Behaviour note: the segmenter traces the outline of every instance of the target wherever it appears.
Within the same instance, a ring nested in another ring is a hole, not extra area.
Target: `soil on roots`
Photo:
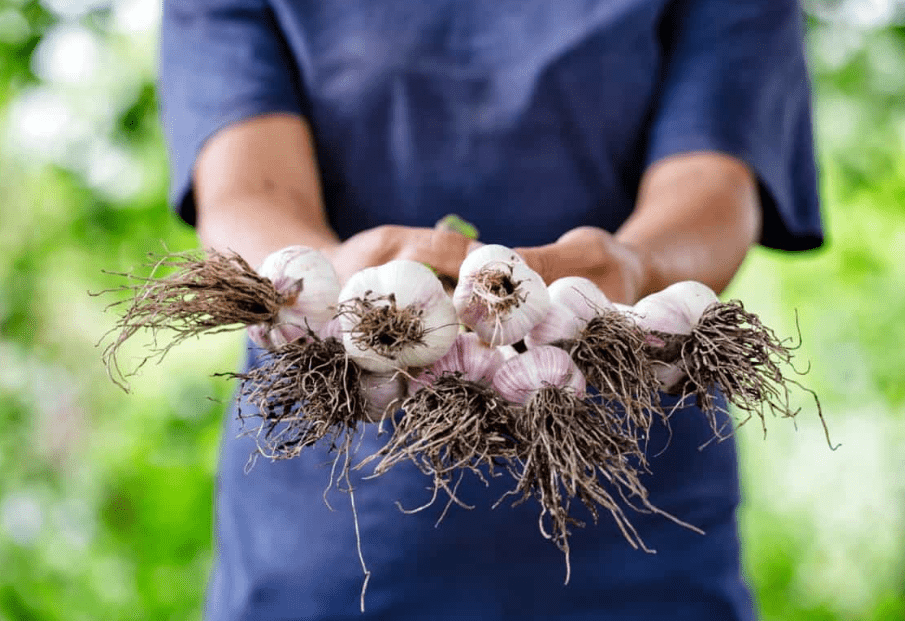
[[[107,370],[114,382],[126,389],[126,377],[133,374],[149,359],[163,357],[169,349],[188,338],[202,334],[240,329],[249,325],[273,322],[281,305],[287,302],[270,280],[257,274],[246,261],[237,254],[210,250],[205,253],[192,252],[171,254],[158,258],[151,266],[150,276],[143,277],[130,273],[115,274],[136,282],[99,293],[130,292],[132,297],[110,304],[108,308],[126,305],[126,311],[108,334],[118,333],[115,339],[104,348],[103,356]],[[129,372],[123,372],[117,357],[123,343],[137,333],[147,329],[151,331],[153,340],[149,355],[140,362],[137,368]],[[164,345],[157,342],[157,332],[165,329],[174,335]],[[168,267],[177,271],[163,277],[155,277],[155,273]]]
[[[566,350],[584,375],[589,385],[593,386],[603,399],[614,401],[622,405],[625,413],[624,427],[644,446],[656,415],[666,424],[667,418],[660,406],[658,395],[658,382],[650,359],[645,353],[645,334],[626,316],[621,312],[605,310],[590,321],[577,339],[558,344]]]
[[[271,459],[287,459],[297,456],[304,448],[323,441],[328,442],[330,451],[348,451],[350,446],[346,436],[351,437],[365,417],[366,402],[360,388],[361,371],[347,356],[342,344],[334,338],[322,340],[311,334],[309,339],[298,339],[262,356],[260,364],[246,373],[229,374],[241,380],[240,395],[254,407],[254,413],[247,416],[238,411],[244,426],[249,420],[259,419],[258,424],[245,433],[256,439],[259,454]]]
[[[737,428],[756,415],[766,435],[766,413],[788,418],[796,417],[800,410],[791,405],[792,388],[799,388],[813,396],[828,444],[832,446],[818,397],[814,392],[783,372],[784,367],[799,375],[792,364],[794,352],[801,344],[800,333],[796,343],[791,339],[781,339],[754,314],[745,310],[741,302],[734,300],[729,302],[714,304],[706,310],[689,336],[655,335],[664,341],[664,348],[650,348],[660,360],[677,365],[684,372],[685,380],[673,391],[685,397],[693,395],[699,407],[705,412],[718,440],[731,436]],[[723,419],[727,413],[719,404],[717,389],[725,396],[727,402],[744,414],[737,425],[729,429]]]
[[[496,468],[508,465],[515,456],[515,443],[512,437],[512,407],[491,388],[463,379],[459,373],[444,373],[432,385],[423,387],[403,402],[404,415],[395,424],[392,437],[381,451],[364,462],[379,459],[374,471],[375,475],[381,475],[400,462],[411,461],[426,475],[433,477],[435,491],[443,489],[454,503],[467,506],[456,498],[452,484],[453,477],[463,471],[470,471],[486,482],[484,472],[493,477]]]

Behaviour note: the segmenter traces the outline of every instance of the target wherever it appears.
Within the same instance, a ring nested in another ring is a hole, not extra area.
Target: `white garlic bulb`
[[[586,394],[586,382],[582,373],[564,350],[551,346],[541,346],[519,354],[505,362],[494,377],[493,386],[502,397],[512,403],[525,405],[539,389],[549,386],[572,392],[580,398]]]
[[[351,277],[339,294],[339,318],[343,344],[350,357],[365,370],[379,372],[430,365],[447,353],[456,337],[459,327],[454,308],[440,281],[429,268],[418,262],[406,260],[394,260],[383,265],[362,270]]]
[[[613,305],[595,283],[587,278],[571,276],[558,279],[549,285],[548,289],[551,301],[563,305],[586,323],[606,310],[613,310]]]
[[[637,317],[636,322],[644,329],[672,334],[690,334],[707,308],[719,302],[718,297],[708,286],[695,281],[682,281],[644,298],[634,306],[633,312]]]
[[[571,309],[557,302],[551,302],[550,308],[545,316],[524,338],[525,345],[529,348],[533,348],[559,341],[567,341],[577,338],[586,325],[586,321],[578,317]]]
[[[638,326],[646,330],[671,334],[680,334],[687,335],[691,333],[694,325],[689,319],[686,311],[679,300],[655,293],[643,298],[634,305],[631,314]]]
[[[691,323],[696,324],[704,313],[711,305],[719,303],[719,299],[715,292],[706,285],[696,281],[683,281],[672,284],[658,294],[677,301]]]
[[[339,279],[330,261],[320,251],[298,245],[284,248],[267,256],[256,272],[272,281],[276,290],[286,298],[286,303],[280,308],[272,325],[259,324],[248,328],[248,335],[259,346],[273,349],[306,335],[309,330],[319,332],[333,316],[340,289]]]
[[[507,345],[520,341],[546,314],[550,303],[549,294],[541,276],[535,272],[511,249],[498,245],[486,245],[469,254],[463,262],[459,274],[458,284],[453,294],[453,302],[460,320],[477,334],[486,343],[492,346]]]

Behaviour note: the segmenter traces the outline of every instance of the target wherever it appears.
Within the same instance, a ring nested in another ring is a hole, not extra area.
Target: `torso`
[[[515,246],[548,243],[576,225],[597,225],[614,231],[632,210],[645,152],[645,128],[655,104],[661,61],[658,25],[666,0],[574,0],[364,1],[307,3],[303,10],[294,9],[292,0],[273,0],[277,18],[298,62],[307,113],[315,134],[327,208],[334,227],[343,237],[386,222],[429,227],[443,215],[454,211],[479,226],[483,241]],[[436,529],[443,502],[415,515],[403,515],[394,503],[416,508],[430,497],[427,478],[412,467],[399,466],[376,480],[355,480],[364,558],[372,572],[365,616],[357,611],[362,577],[347,494],[333,491],[328,497],[337,511],[327,509],[322,495],[330,473],[324,448],[309,450],[296,459],[271,464],[261,459],[248,475],[242,472],[255,443],[239,434],[234,410],[227,421],[218,490],[218,558],[209,593],[209,620],[332,619],[452,620],[567,619],[730,621],[751,618],[750,598],[740,575],[735,517],[739,491],[732,441],[697,449],[712,436],[702,412],[690,407],[674,415],[672,435],[659,428],[650,444],[655,475],[646,479],[654,503],[709,532],[704,538],[655,515],[630,514],[640,535],[657,555],[632,550],[606,515],[599,525],[575,530],[572,540],[572,581],[564,587],[564,557],[538,530],[536,503],[490,508],[512,481],[502,476],[487,487],[468,477],[459,492],[475,509],[453,508]],[[358,454],[367,456],[381,444],[370,424]]]
[[[487,2],[475,0],[415,3],[403,0],[358,2],[354,12],[343,2],[313,3],[303,11],[292,10],[290,0],[277,0],[274,7],[289,44],[297,53],[302,90],[316,137],[327,205],[335,226],[343,236],[386,222],[426,226],[452,211],[476,222],[487,241],[515,245],[541,244],[582,223],[615,230],[631,211],[644,154],[644,128],[650,116],[661,66],[657,27],[664,0],[644,1],[553,2],[546,0]]]

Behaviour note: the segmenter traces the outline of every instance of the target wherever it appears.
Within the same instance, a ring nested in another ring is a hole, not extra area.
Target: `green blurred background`
[[[112,323],[103,300],[86,294],[121,282],[101,270],[126,270],[142,262],[147,253],[196,247],[194,233],[169,214],[165,204],[166,164],[156,112],[155,55],[159,9],[157,0],[0,0],[0,620],[198,619],[211,556],[212,494],[222,411],[233,386],[210,375],[237,366],[241,342],[235,334],[185,343],[161,365],[147,367],[126,396],[107,379],[95,344]],[[806,382],[820,394],[838,451],[828,450],[812,404],[804,401],[797,428],[788,420],[770,420],[766,441],[755,424],[740,432],[746,502],[742,514],[746,565],[764,620],[905,620],[905,225],[905,3],[901,0],[827,0],[808,3],[808,44],[815,85],[816,125],[829,244],[824,250],[795,257],[758,249],[750,256],[731,292],[783,335],[793,335],[796,308],[805,342],[800,358],[813,361]]]

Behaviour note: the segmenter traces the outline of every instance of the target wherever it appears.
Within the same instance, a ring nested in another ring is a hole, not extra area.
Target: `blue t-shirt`
[[[172,202],[186,222],[195,223],[191,170],[202,143],[224,126],[257,115],[281,111],[305,116],[313,128],[327,215],[341,238],[387,222],[428,227],[451,211],[478,225],[483,241],[521,247],[548,243],[573,227],[592,224],[614,232],[632,211],[642,173],[651,163],[675,153],[708,150],[731,154],[748,163],[760,181],[764,218],[762,245],[789,250],[810,249],[822,243],[800,8],[793,0],[428,0],[418,3],[400,0],[303,3],[286,0],[172,0],[165,3],[161,51],[161,107],[172,159]],[[232,410],[226,420],[217,495],[217,557],[209,588],[206,616],[211,621],[298,619],[497,620],[509,619],[710,620],[752,619],[752,604],[741,573],[735,513],[739,497],[734,444],[729,441],[698,450],[712,435],[700,410],[690,407],[674,415],[671,439],[659,428],[650,442],[653,475],[645,479],[655,505],[708,531],[701,537],[655,515],[629,514],[643,539],[657,554],[633,551],[609,519],[573,532],[571,583],[565,587],[563,555],[537,531],[537,504],[489,509],[510,482],[495,479],[488,488],[468,477],[459,492],[475,510],[452,509],[438,528],[433,527],[444,505],[406,516],[394,504],[416,507],[429,498],[425,476],[403,465],[375,480],[355,481],[365,560],[372,573],[364,616],[357,611],[361,576],[347,494],[332,492],[333,513],[321,497],[329,476],[325,451],[312,448],[294,460],[272,463],[260,460],[247,476],[242,472],[254,441],[241,437]],[[359,455],[373,453],[382,443],[369,425]]]

